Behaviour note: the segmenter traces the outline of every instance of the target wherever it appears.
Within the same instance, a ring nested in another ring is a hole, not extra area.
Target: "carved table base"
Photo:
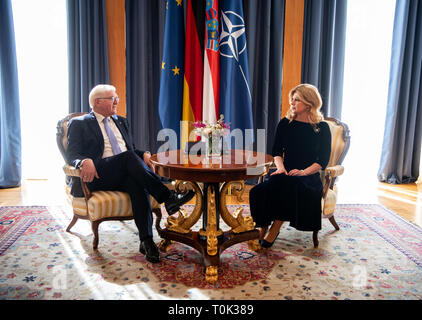
[[[203,257],[206,270],[205,275],[207,283],[215,283],[218,279],[218,267],[220,263],[220,255],[224,250],[233,245],[241,242],[248,241],[249,248],[253,250],[259,250],[260,246],[257,239],[259,238],[259,231],[255,228],[255,224],[250,216],[244,217],[242,214],[243,208],[238,208],[232,215],[228,210],[226,204],[226,193],[229,187],[235,187],[233,194],[241,197],[244,186],[242,182],[226,182],[221,185],[218,183],[204,183],[203,191],[196,182],[184,182],[178,181],[175,187],[176,191],[185,192],[189,189],[193,189],[196,194],[196,202],[195,207],[192,213],[188,215],[182,208],[179,212],[178,216],[171,216],[167,218],[166,228],[162,229],[160,225],[161,219],[161,210],[154,211],[157,216],[156,223],[156,228],[161,238],[164,239],[159,246],[161,251],[167,251],[172,241],[180,242],[190,246],[200,252]],[[198,231],[192,231],[191,229],[203,215],[203,227]],[[222,219],[231,229],[227,231],[221,230],[219,225],[220,219],[220,213]]]

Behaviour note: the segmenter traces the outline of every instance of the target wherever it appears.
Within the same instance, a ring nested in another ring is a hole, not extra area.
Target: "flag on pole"
[[[243,11],[242,0],[224,0],[220,2],[221,7],[220,50],[220,113],[224,114],[226,122],[231,122],[231,129],[241,129],[245,137],[245,129],[253,129],[252,105],[251,92],[249,85],[249,81],[248,62],[246,46],[245,23],[243,17]]]
[[[219,33],[218,0],[207,0],[205,20],[205,26],[206,30],[205,35],[204,74],[203,89],[203,120],[211,123],[215,123],[219,117],[219,106],[220,86],[219,43]]]
[[[196,141],[196,139],[189,139],[189,135],[192,130],[189,126],[188,122],[198,121],[202,120],[203,88],[203,73],[204,51],[205,16],[205,1],[201,0],[188,0],[187,4],[185,58],[184,90],[183,97],[183,110],[182,117],[183,123],[181,141],[181,149],[185,147],[186,142],[191,140]]]
[[[182,0],[168,0],[167,5],[162,62],[159,97],[159,116],[161,121],[162,127],[174,130],[178,135],[180,131],[180,121],[182,113],[183,97],[184,61],[184,12]],[[172,149],[178,146],[171,146]]]

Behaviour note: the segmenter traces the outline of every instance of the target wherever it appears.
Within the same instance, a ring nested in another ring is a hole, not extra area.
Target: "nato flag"
[[[243,17],[243,13],[242,0],[222,0],[220,23],[221,23],[220,44],[220,114],[223,114],[226,122],[230,122],[230,130],[241,129],[245,137],[245,129],[253,129],[252,104],[249,83],[248,60],[246,46],[245,23]]]
[[[160,82],[159,103],[159,114],[161,122],[163,128],[174,130],[178,135],[180,130],[180,121],[182,116],[183,94],[184,68],[184,22],[182,1],[168,0],[167,6],[162,65]]]

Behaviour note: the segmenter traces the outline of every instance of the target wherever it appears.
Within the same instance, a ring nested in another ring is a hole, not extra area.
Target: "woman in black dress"
[[[327,166],[331,150],[331,134],[328,124],[323,121],[323,116],[320,111],[322,101],[318,90],[315,86],[307,84],[300,84],[289,92],[290,108],[285,118],[281,119],[277,127],[276,135],[272,153],[277,170],[271,174],[269,179],[251,189],[250,194],[250,210],[257,227],[260,228],[260,243],[262,247],[267,248],[271,247],[275,240],[284,221],[290,221],[290,226],[302,231],[315,231],[321,229],[321,212],[322,184],[319,172]]]

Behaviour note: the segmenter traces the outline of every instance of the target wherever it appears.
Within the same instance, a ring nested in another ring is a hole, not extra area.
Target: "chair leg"
[[[66,230],[68,232],[70,232],[71,228],[74,226],[78,219],[79,218],[75,215],[74,215],[72,220],[68,226]]]
[[[155,223],[156,229],[159,234],[163,231],[163,230],[160,225],[160,224],[162,217],[162,213],[160,208],[155,208],[151,210],[155,215],[156,216]]]
[[[333,216],[329,218],[329,220],[336,230],[340,230],[340,229],[334,217],[335,216]]]
[[[314,248],[318,248],[319,243],[318,236],[318,232],[320,231],[313,231],[313,238]]]
[[[93,249],[97,251],[99,240],[98,230],[100,222],[98,221],[93,221],[91,227],[92,225],[92,230],[94,235],[93,244]]]

